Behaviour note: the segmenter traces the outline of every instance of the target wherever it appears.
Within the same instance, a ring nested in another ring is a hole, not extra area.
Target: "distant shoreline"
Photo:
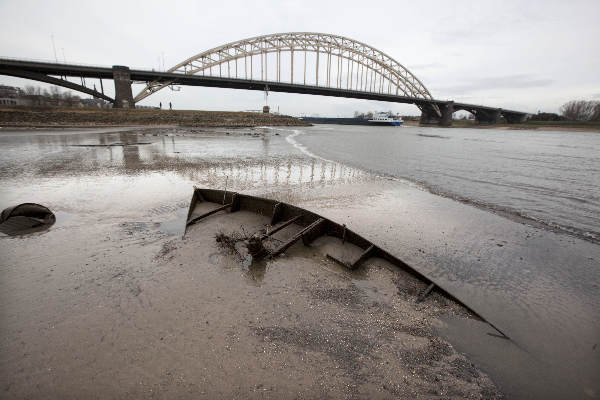
[[[155,126],[222,127],[228,128],[241,127],[274,126],[311,126],[312,124],[292,116],[251,112],[176,110],[138,109],[105,109],[83,108],[49,108],[27,107],[0,107],[0,127],[25,128],[47,128],[118,127]],[[453,120],[451,128],[463,128],[515,130],[583,131],[600,132],[600,122],[557,121],[529,121],[524,123],[512,124],[502,123],[490,125],[481,125],[472,120]],[[418,120],[404,119],[404,125],[411,126],[421,126]],[[425,125],[429,127],[438,127],[435,125]]]
[[[0,111],[0,127],[58,127],[62,128],[71,127],[154,126],[223,127],[291,126],[309,126],[311,125],[295,117],[282,115],[246,112],[204,111],[180,110],[132,109],[104,109],[44,108],[15,107],[2,107]]]

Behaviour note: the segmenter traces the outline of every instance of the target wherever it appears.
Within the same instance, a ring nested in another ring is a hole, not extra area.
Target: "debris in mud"
[[[22,235],[30,233],[42,231],[47,229],[55,223],[56,218],[53,212],[46,207],[35,203],[25,203],[7,208],[0,213],[0,232],[9,235]]]
[[[228,250],[231,254],[237,254],[245,267],[250,267],[254,260],[260,260],[270,255],[271,253],[264,245],[263,241],[264,237],[261,233],[247,234],[242,227],[242,232],[234,232],[228,233],[220,232],[215,235],[215,239],[221,248]]]
[[[216,241],[221,248],[227,250],[232,254],[236,254],[245,267],[249,267],[253,261],[253,256],[251,251],[249,250],[248,245],[250,237],[242,228],[242,232],[229,232],[231,233],[218,232],[215,236]]]
[[[255,234],[247,240],[247,249],[250,254],[254,259],[258,259],[266,257],[270,252],[265,248],[261,237]]]
[[[237,243],[242,242],[248,240],[249,236],[247,234],[240,232],[234,232],[229,233],[219,232],[215,235],[215,239],[218,244],[224,249],[231,251],[232,253],[237,251],[236,248]]]

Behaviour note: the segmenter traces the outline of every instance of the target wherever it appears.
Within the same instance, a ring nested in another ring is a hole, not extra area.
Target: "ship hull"
[[[388,126],[399,126],[403,124],[403,121],[369,121],[369,125]]]
[[[351,125],[372,125],[367,118],[338,118],[316,117],[302,117],[301,120],[314,124],[328,124]]]

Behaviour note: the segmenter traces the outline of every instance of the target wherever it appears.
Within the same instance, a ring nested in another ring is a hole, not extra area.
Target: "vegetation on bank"
[[[572,100],[563,105],[560,110],[561,114],[566,120],[587,121],[594,121],[600,123],[600,101],[578,100]]]
[[[286,126],[306,126],[310,124],[291,116],[249,112],[200,111],[141,109],[134,109],[54,108],[6,107],[0,109],[0,126],[20,126],[24,127],[49,126],[63,127],[70,126],[114,126],[137,125],[167,125],[190,126],[219,127]]]

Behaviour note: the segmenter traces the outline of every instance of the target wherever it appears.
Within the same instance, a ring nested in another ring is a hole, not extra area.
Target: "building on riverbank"
[[[20,105],[24,105],[21,100],[22,92],[20,88],[16,87],[8,86],[4,85],[0,85],[0,105],[9,106],[13,105],[15,106]]]

